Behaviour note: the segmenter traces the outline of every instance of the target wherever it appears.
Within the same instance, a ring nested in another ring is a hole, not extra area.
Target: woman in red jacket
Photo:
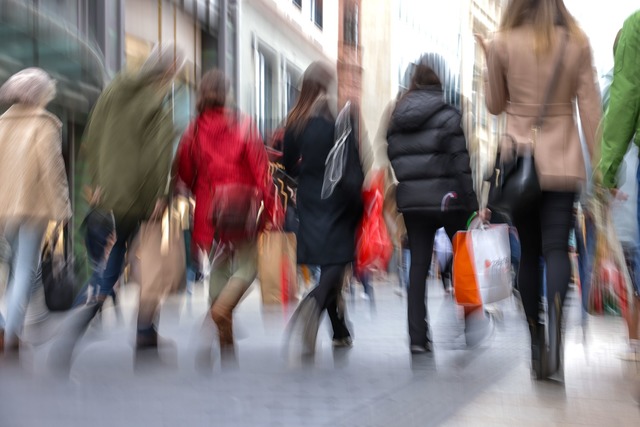
[[[192,253],[211,253],[215,247],[215,255],[210,278],[210,314],[218,329],[221,348],[233,347],[232,312],[257,275],[257,250],[256,235],[266,222],[265,218],[273,218],[274,208],[274,189],[266,151],[261,139],[250,120],[225,107],[229,89],[229,82],[221,71],[213,69],[204,75],[200,84],[197,103],[198,116],[190,125],[183,136],[178,153],[178,177],[191,189],[196,201],[192,242]],[[258,227],[251,230],[247,227],[229,228],[229,218],[233,221],[244,217]],[[260,222],[255,211],[248,206],[260,205]],[[245,202],[242,198],[252,198]]]

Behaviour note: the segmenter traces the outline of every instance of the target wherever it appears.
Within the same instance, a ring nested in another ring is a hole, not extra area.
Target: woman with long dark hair
[[[591,49],[587,38],[561,0],[511,0],[506,7],[499,30],[487,46],[479,39],[486,52],[488,72],[486,96],[487,109],[493,114],[507,113],[507,133],[517,141],[518,150],[534,149],[536,168],[542,191],[540,196],[535,202],[512,215],[520,236],[522,252],[518,284],[531,336],[532,369],[538,379],[549,378],[561,372],[562,348],[561,326],[563,305],[571,277],[571,267],[568,244],[570,231],[573,226],[573,208],[577,193],[585,181],[585,167],[575,117],[574,101],[576,100],[585,137],[591,157],[601,114],[599,94],[594,77]],[[535,146],[531,147],[532,130],[553,78],[556,87],[550,94],[542,127],[537,132]],[[546,292],[548,303],[548,336],[538,317],[544,273],[546,276]],[[560,60],[557,74],[552,72]]]
[[[296,199],[299,218],[299,228],[297,234],[297,260],[298,264],[319,265],[321,269],[319,283],[301,303],[294,318],[304,324],[304,353],[314,353],[317,331],[322,312],[327,309],[333,329],[333,345],[339,347],[350,346],[352,341],[351,334],[345,321],[344,310],[338,307],[346,268],[354,260],[355,246],[355,232],[362,213],[362,202],[360,196],[362,180],[362,169],[346,168],[342,183],[360,181],[360,188],[355,184],[357,194],[339,183],[327,199],[322,197],[325,172],[325,162],[335,142],[335,127],[336,123],[334,101],[329,95],[331,86],[335,84],[335,70],[319,61],[310,65],[304,74],[299,99],[288,116],[284,141],[284,163],[287,173],[299,180]],[[354,120],[354,126],[347,141],[348,146],[347,155],[359,161],[357,124]]]

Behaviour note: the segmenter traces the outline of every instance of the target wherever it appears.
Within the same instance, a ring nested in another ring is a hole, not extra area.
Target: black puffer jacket
[[[469,156],[463,131],[461,127],[461,114],[453,107],[444,102],[442,90],[437,86],[408,92],[398,103],[392,115],[387,135],[388,143],[388,155],[399,183],[396,196],[399,211],[403,213],[433,213],[445,211],[472,212],[479,208],[473,187]]]

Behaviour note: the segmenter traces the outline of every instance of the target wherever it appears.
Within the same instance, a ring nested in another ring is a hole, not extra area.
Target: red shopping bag
[[[364,211],[357,235],[356,260],[356,271],[359,273],[375,270],[381,271],[386,270],[392,254],[393,248],[384,219],[383,214],[384,195],[383,194],[383,176],[381,171],[374,176],[370,187],[363,192]]]

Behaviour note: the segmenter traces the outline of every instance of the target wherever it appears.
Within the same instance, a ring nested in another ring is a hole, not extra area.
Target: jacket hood
[[[413,131],[419,129],[437,113],[447,107],[443,97],[443,93],[440,87],[436,86],[433,86],[422,89],[414,90],[409,92],[398,102],[392,115],[389,130],[390,133],[401,131]]]

